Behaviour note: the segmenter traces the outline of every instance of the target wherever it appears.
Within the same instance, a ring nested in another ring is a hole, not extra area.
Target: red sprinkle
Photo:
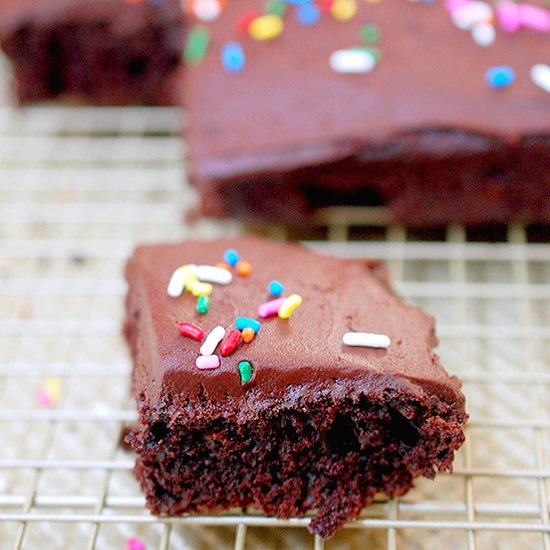
[[[255,9],[251,9],[243,12],[237,20],[236,25],[236,29],[238,33],[246,35],[248,34],[248,29],[252,21],[263,14],[261,11]]]
[[[232,353],[236,349],[239,344],[241,340],[241,332],[236,329],[232,329],[229,333],[225,341],[221,344],[220,349],[220,353],[222,357],[224,357]]]
[[[178,328],[182,336],[187,336],[195,340],[200,341],[204,338],[204,331],[199,327],[193,324],[186,322],[178,324]]]
[[[317,0],[316,4],[320,11],[326,13],[330,12],[332,5],[334,2],[334,0]]]

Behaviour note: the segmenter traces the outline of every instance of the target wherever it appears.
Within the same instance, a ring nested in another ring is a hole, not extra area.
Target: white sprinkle
[[[339,50],[335,51],[330,55],[329,62],[330,67],[336,72],[341,73],[349,73],[354,74],[370,72],[376,65],[376,60],[372,53],[367,50],[357,49],[348,49],[344,50]]]
[[[193,267],[193,271],[199,280],[202,282],[214,283],[224,285],[231,283],[233,279],[232,273],[226,269],[209,265],[198,265]]]
[[[479,46],[486,47],[492,44],[496,37],[496,32],[494,27],[491,23],[476,23],[471,30],[471,34],[473,39]]]
[[[226,332],[224,328],[219,325],[214,328],[208,335],[206,339],[200,348],[200,354],[208,356],[213,355],[218,345],[224,337]]]
[[[185,283],[189,274],[192,273],[192,269],[196,267],[192,264],[188,264],[179,267],[174,271],[170,279],[167,289],[167,294],[172,297],[179,297],[183,292],[185,287]]]
[[[360,332],[349,332],[344,334],[343,339],[343,344],[350,346],[368,347],[377,348],[387,348],[390,346],[391,342],[390,338],[384,334],[379,334]]]
[[[530,70],[530,74],[531,78],[535,85],[536,85],[548,93],[550,93],[550,66],[545,64],[537,64],[532,66]]]
[[[465,30],[471,30],[476,24],[487,23],[493,18],[493,10],[492,6],[485,2],[479,1],[473,1],[466,4],[459,6],[452,10],[451,15],[454,24],[459,28]]]
[[[222,11],[220,2],[217,0],[196,0],[194,7],[194,14],[197,19],[204,21],[212,21],[218,18]]]

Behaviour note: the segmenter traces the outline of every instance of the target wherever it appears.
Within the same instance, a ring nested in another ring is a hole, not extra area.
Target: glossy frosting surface
[[[328,383],[332,378],[357,379],[359,388],[362,380],[399,381],[452,400],[462,401],[458,380],[448,376],[432,351],[434,322],[431,317],[397,297],[378,276],[374,276],[367,262],[321,256],[296,245],[277,243],[249,237],[226,240],[140,247],[130,260],[126,272],[130,288],[129,323],[136,310],[140,322],[138,352],[134,373],[135,395],[143,393],[151,406],[162,395],[177,393],[192,397],[203,391],[212,399],[241,398],[253,387],[265,396],[284,394],[290,386],[313,382]],[[250,344],[241,344],[233,354],[221,358],[221,366],[215,370],[201,371],[194,365],[201,343],[179,335],[177,324],[181,322],[196,323],[207,333],[219,324],[228,330],[235,328],[235,317],[240,316],[257,318],[258,305],[269,300],[268,285],[274,278],[285,284],[285,296],[295,292],[303,297],[303,303],[288,321],[276,317],[263,320],[259,332]],[[168,297],[166,288],[173,270],[185,263],[214,264],[221,261],[226,248],[236,248],[254,267],[249,278],[235,276],[233,282],[226,286],[214,285],[209,313],[201,315],[195,311],[196,299],[187,292],[179,298]],[[341,342],[346,331],[361,331],[387,334],[392,340],[389,349],[351,348]],[[253,364],[254,378],[246,387],[241,385],[236,366],[244,359]]]
[[[285,169],[343,158],[366,144],[380,144],[406,132],[451,128],[500,138],[514,142],[528,135],[547,135],[550,130],[550,95],[533,84],[528,73],[533,64],[549,62],[550,34],[523,29],[513,34],[506,33],[497,25],[496,41],[488,47],[477,46],[469,32],[456,28],[442,2],[429,3],[388,0],[374,4],[358,1],[359,12],[353,20],[341,23],[325,13],[317,24],[309,27],[298,23],[289,7],[283,34],[271,41],[259,42],[237,32],[235,22],[244,11],[261,3],[249,0],[233,0],[219,19],[207,25],[212,32],[210,48],[203,62],[186,70],[184,100],[188,110],[191,171],[195,177],[223,178],[262,171]],[[383,55],[380,64],[369,74],[350,75],[337,74],[328,66],[329,55],[336,50],[360,45],[359,30],[366,23],[376,24],[383,35],[377,46]],[[220,49],[231,40],[239,41],[246,53],[246,66],[240,74],[230,74],[221,67]],[[505,89],[495,90],[485,83],[485,72],[495,65],[510,65],[517,73],[516,83]]]

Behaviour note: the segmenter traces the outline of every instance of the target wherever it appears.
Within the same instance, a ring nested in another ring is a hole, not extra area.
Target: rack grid
[[[449,371],[462,377],[471,420],[467,428],[467,442],[458,455],[454,475],[442,474],[435,481],[419,480],[416,488],[403,498],[377,502],[327,543],[306,533],[307,518],[278,521],[252,511],[231,511],[223,515],[161,518],[150,516],[132,474],[133,456],[118,445],[123,426],[137,417],[128,395],[130,364],[120,333],[125,287],[121,274],[125,259],[137,242],[169,241],[192,236],[206,237],[249,230],[237,224],[203,220],[191,225],[182,224],[182,211],[197,199],[183,183],[182,144],[177,136],[182,115],[177,109],[38,107],[21,110],[0,106],[0,549],[68,548],[124,549],[128,537],[139,537],[149,549],[225,548],[406,549],[509,548],[550,549],[549,489],[550,461],[550,244],[533,241],[531,228],[519,224],[508,227],[501,242],[489,244],[460,226],[448,227],[440,240],[418,240],[415,232],[387,224],[384,211],[352,208],[330,209],[319,214],[320,229],[307,244],[322,252],[352,257],[378,257],[387,260],[399,293],[437,316],[441,358]],[[53,406],[40,405],[36,394],[47,383],[60,388],[59,400]],[[351,242],[355,230],[376,223],[374,237]],[[281,227],[267,230],[274,238],[290,238],[294,229]]]

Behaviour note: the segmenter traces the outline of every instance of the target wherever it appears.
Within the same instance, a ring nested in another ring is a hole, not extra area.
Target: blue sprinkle
[[[320,18],[320,10],[315,4],[311,3],[301,3],[296,9],[295,15],[298,21],[304,25],[312,25],[316,23]]]
[[[240,44],[233,42],[228,42],[222,47],[221,54],[221,58],[222,64],[225,70],[231,73],[236,73],[242,71],[245,65],[245,56],[244,51]]]
[[[503,88],[511,85],[515,81],[516,75],[514,69],[508,66],[496,66],[487,70],[485,77],[487,84],[493,88]]]
[[[271,295],[278,297],[283,293],[284,289],[284,288],[283,284],[276,280],[272,280],[269,284],[268,289]]]
[[[233,267],[237,264],[240,259],[240,256],[238,252],[234,249],[227,249],[224,253],[223,258],[224,256],[224,261],[232,267]]]
[[[262,324],[258,321],[250,318],[242,317],[236,317],[236,328],[241,331],[248,327],[252,329],[256,334],[259,330]]]

